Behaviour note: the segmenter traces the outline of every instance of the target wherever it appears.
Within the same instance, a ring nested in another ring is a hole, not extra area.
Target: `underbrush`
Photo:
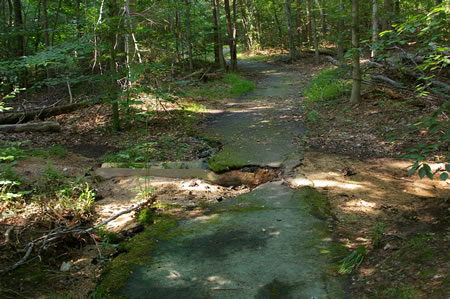
[[[119,163],[123,167],[143,167],[146,162],[161,161],[187,161],[205,157],[212,153],[217,146],[217,144],[207,138],[187,136],[169,135],[163,135],[150,139],[142,140],[136,144],[130,146],[123,150],[116,153],[107,153],[104,157],[104,162],[115,163]]]
[[[220,101],[227,98],[236,97],[251,91],[256,87],[255,83],[245,79],[242,75],[234,73],[225,73],[222,79],[218,80],[210,81],[195,87],[190,88],[185,91],[187,97],[197,99],[206,99],[216,101]]]
[[[25,183],[26,180],[15,171],[15,167],[20,160],[32,154],[36,157],[41,157],[47,159],[52,156],[59,157],[65,157],[67,154],[67,150],[59,146],[51,148],[49,151],[39,150],[26,150],[21,148],[22,143],[4,143],[0,150],[0,169],[0,210],[3,216],[12,216],[26,214],[26,217],[31,219],[35,217],[54,223],[68,223],[75,219],[80,220],[87,220],[91,214],[95,197],[95,193],[89,185],[85,178],[77,178],[68,176],[54,168],[51,162],[47,162],[47,165],[42,169],[40,178],[36,181]]]
[[[322,71],[315,76],[310,82],[305,89],[304,94],[307,98],[306,103],[310,103],[318,101],[329,101],[334,100],[340,97],[347,96],[350,94],[351,88],[351,80],[346,78],[345,71],[338,68],[333,68]]]

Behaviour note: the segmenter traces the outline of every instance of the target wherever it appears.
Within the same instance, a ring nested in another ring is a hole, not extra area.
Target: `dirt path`
[[[211,160],[210,167],[218,171],[254,166],[283,168],[281,181],[265,183],[249,193],[208,206],[203,215],[179,222],[170,239],[160,241],[158,250],[152,252],[151,266],[144,265],[137,268],[119,293],[130,298],[238,298],[258,298],[281,297],[304,298],[346,298],[345,282],[329,274],[336,245],[331,239],[328,224],[325,219],[330,216],[326,199],[311,189],[299,191],[290,188],[286,181],[303,157],[293,140],[305,131],[290,118],[300,95],[300,88],[293,73],[286,68],[260,63],[248,62],[240,66],[246,71],[263,73],[264,78],[253,92],[237,99],[221,114],[208,123],[207,133],[216,136],[224,143],[224,148]]]

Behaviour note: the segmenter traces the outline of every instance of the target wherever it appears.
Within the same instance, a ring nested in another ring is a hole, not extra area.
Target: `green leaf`
[[[426,170],[422,167],[419,171],[419,176],[421,179],[425,177],[426,173]]]
[[[445,167],[446,171],[449,172],[450,172],[450,164],[446,164]]]
[[[447,180],[449,176],[447,172],[445,172],[440,175],[440,179],[443,181],[446,181]]]

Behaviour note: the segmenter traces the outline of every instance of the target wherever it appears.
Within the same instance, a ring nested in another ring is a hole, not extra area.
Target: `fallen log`
[[[329,61],[333,64],[341,68],[347,69],[348,67],[347,65],[337,60],[330,56],[328,56],[326,57],[328,61]]]
[[[379,75],[372,75],[371,78],[375,80],[379,80],[387,83],[397,88],[403,89],[405,88],[402,84],[391,79],[385,76]]]
[[[78,103],[45,108],[37,110],[33,110],[21,112],[15,112],[11,113],[9,112],[5,112],[0,114],[0,124],[11,124],[25,122],[37,119],[43,120],[49,117],[58,115],[72,112],[82,108],[86,107],[91,103],[87,102],[82,102]]]
[[[324,55],[332,55],[332,56],[336,55],[335,51],[327,49],[320,49],[318,50],[319,54]],[[305,52],[310,53],[315,53],[315,50],[313,49],[309,49]]]
[[[43,122],[36,122],[20,124],[12,124],[0,125],[0,132],[58,132],[61,130],[61,126],[58,122],[50,121],[45,121]]]

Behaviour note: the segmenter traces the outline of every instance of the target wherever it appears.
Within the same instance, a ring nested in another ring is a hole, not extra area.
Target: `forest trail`
[[[255,62],[243,62],[239,67],[247,72],[263,74],[263,78],[254,91],[228,104],[225,111],[208,122],[206,131],[223,141],[224,148],[214,159],[216,166],[223,169],[250,166],[282,167],[282,180],[261,185],[249,193],[225,200],[208,208],[209,212],[204,215],[180,221],[171,239],[159,241],[159,248],[152,253],[150,265],[139,266],[131,276],[120,293],[130,298],[346,298],[345,284],[341,279],[331,275],[333,243],[329,233],[329,225],[324,219],[327,215],[319,213],[312,216],[309,201],[317,195],[314,191],[306,192],[290,188],[287,183],[293,170],[301,161],[302,155],[292,140],[305,131],[288,117],[299,98],[301,89],[293,73],[286,68]]]

